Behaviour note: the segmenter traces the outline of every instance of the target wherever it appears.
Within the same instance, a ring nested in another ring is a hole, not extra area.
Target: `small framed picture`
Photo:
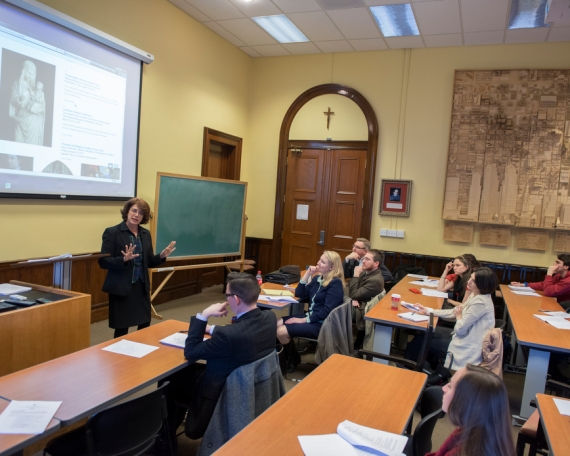
[[[379,215],[386,215],[407,217],[409,216],[411,196],[412,184],[412,180],[392,180],[382,179]]]

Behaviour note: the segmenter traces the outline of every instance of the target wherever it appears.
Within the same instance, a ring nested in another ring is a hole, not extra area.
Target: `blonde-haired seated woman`
[[[317,339],[322,324],[332,310],[342,304],[344,299],[344,276],[341,258],[335,251],[324,251],[316,266],[309,266],[295,291],[295,296],[301,300],[308,300],[310,304],[307,314],[300,314],[282,318],[277,323],[277,338],[284,348],[281,354],[281,360],[286,360],[292,347],[291,338],[296,337],[305,337]],[[291,357],[287,371],[293,371],[300,360],[298,354],[295,350]],[[309,281],[314,274],[318,274]]]

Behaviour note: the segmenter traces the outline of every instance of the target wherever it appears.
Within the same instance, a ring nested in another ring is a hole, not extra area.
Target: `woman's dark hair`
[[[473,254],[467,253],[462,256],[469,264],[472,270],[475,269],[479,268],[481,266],[479,262]]]
[[[487,267],[480,267],[474,271],[474,278],[475,284],[479,290],[480,294],[489,294],[493,293],[497,289],[499,282],[496,273]]]
[[[132,206],[136,204],[143,213],[143,218],[140,224],[145,224],[149,222],[150,216],[150,208],[148,204],[143,199],[134,197],[128,200],[120,211],[122,216],[123,221],[126,221],[128,213]]]
[[[467,456],[514,456],[515,454],[510,422],[510,412],[507,391],[503,382],[497,375],[486,369],[478,366],[466,365],[466,371],[456,384],[454,396],[449,406],[448,414],[451,423],[461,428],[461,435],[459,443],[460,450],[459,454]]]

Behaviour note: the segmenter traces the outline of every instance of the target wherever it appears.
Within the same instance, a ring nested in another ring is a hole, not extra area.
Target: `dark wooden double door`
[[[340,143],[329,143],[320,147],[290,147],[288,151],[286,188],[282,237],[281,265],[292,264],[299,265],[302,270],[308,265],[315,265],[324,250],[332,250],[338,252],[342,258],[351,251],[353,243],[360,235],[362,222],[367,148],[366,142],[355,146],[354,141],[350,148]]]

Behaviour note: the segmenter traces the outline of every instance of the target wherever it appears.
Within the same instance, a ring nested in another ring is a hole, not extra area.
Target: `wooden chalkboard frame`
[[[245,207],[247,196],[247,183],[240,181],[212,178],[177,174],[158,172],[157,175],[154,209],[154,220],[151,228],[153,243],[156,252],[159,235],[158,230],[160,218],[160,209],[159,207],[160,199],[161,179],[165,177],[168,178],[187,179],[187,180],[204,182],[221,183],[240,186],[244,187],[244,196],[241,221],[241,234],[239,242],[239,247],[237,251],[233,251],[215,252],[210,254],[177,256],[170,256],[167,260],[175,260],[200,259],[230,256],[234,256],[243,255],[245,248],[245,232],[246,224]],[[200,213],[195,215],[200,218]]]
[[[154,268],[149,270],[151,273],[164,271],[171,271],[154,291],[151,296],[151,302],[152,302],[171,277],[177,270],[196,269],[211,267],[225,266],[229,271],[229,266],[239,265],[243,273],[243,268],[245,252],[246,225],[247,217],[245,214],[245,206],[247,198],[247,182],[204,177],[158,172],[157,177],[155,193],[155,200],[153,217],[151,221],[151,230],[154,249],[156,253],[157,232],[159,211],[160,189],[160,180],[162,176],[205,181],[231,183],[229,184],[244,185],[244,200],[242,212],[241,238],[239,252],[218,253],[205,255],[170,257],[166,260],[203,259],[227,256],[240,256],[240,260],[236,260],[224,262],[193,264],[181,266]],[[164,318],[157,313],[151,303],[151,315],[154,318],[162,320]],[[152,287],[152,273],[150,277]]]

